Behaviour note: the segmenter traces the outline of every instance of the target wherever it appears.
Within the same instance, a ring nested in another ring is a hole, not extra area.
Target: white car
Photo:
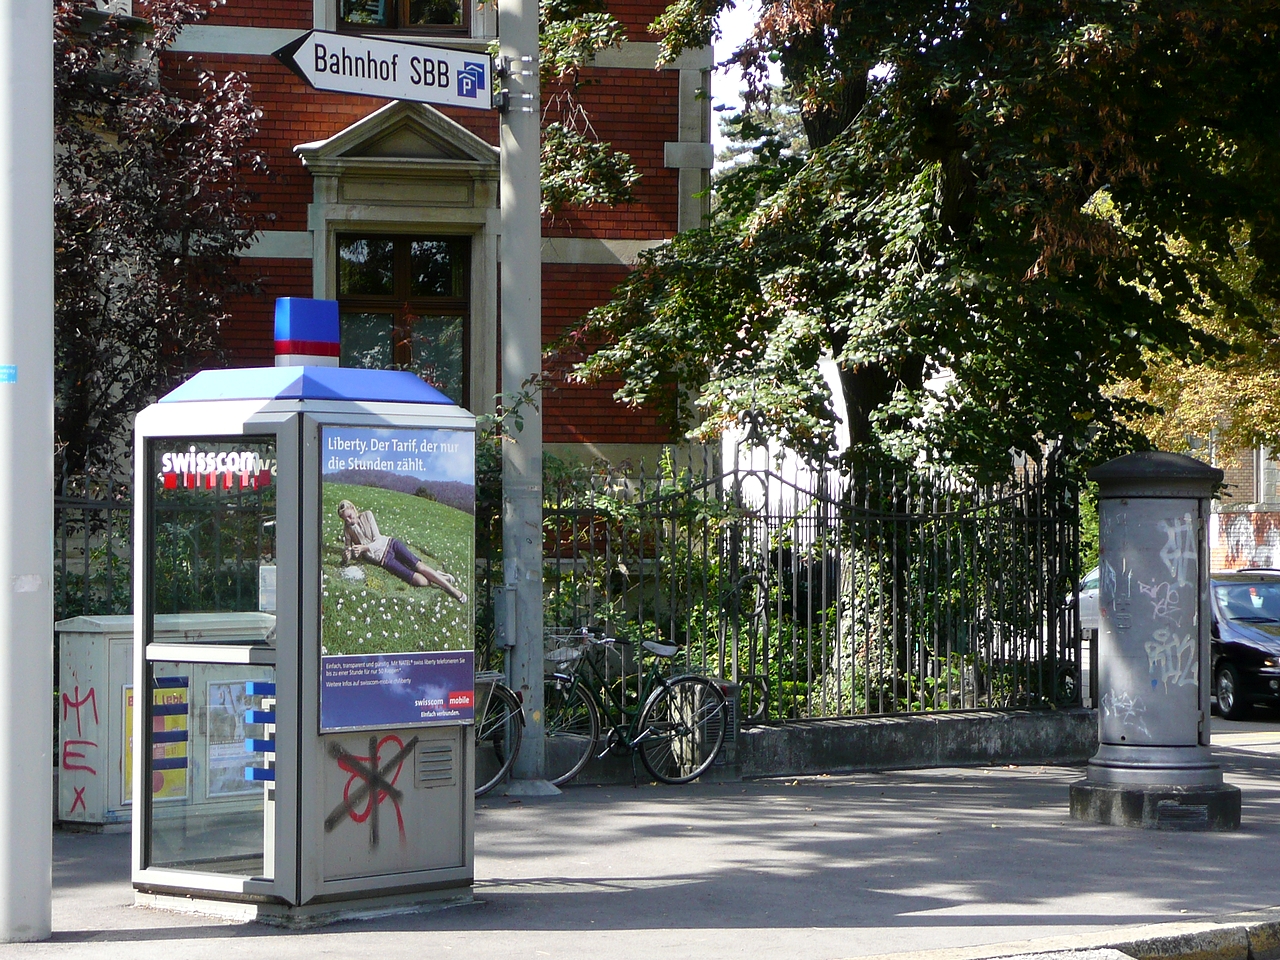
[[[1099,601],[1099,585],[1100,581],[1099,568],[1096,566],[1081,579],[1079,587],[1079,616],[1082,631],[1087,632],[1092,631],[1096,634],[1100,624]]]

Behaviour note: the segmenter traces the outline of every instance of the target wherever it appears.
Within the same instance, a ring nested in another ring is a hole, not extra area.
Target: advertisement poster
[[[474,439],[471,432],[436,428],[326,427],[322,429],[321,606],[321,730],[420,725],[433,722],[468,722],[471,718],[470,692],[473,687],[471,664],[474,578]]]
[[[208,717],[207,796],[211,798],[249,794],[261,792],[261,785],[246,781],[244,771],[250,760],[246,755],[245,711],[253,706],[252,699],[246,695],[246,680],[208,682]]]
[[[186,799],[188,794],[187,772],[188,764],[188,677],[156,677],[157,686],[153,691],[152,726],[152,795],[155,800],[173,800]],[[124,721],[124,755],[123,804],[132,803],[133,761],[133,723],[134,701],[132,684],[123,686]]]
[[[472,721],[474,717],[474,652],[466,651],[387,655],[328,656],[322,660],[322,728],[326,730],[345,730],[369,727],[384,728],[397,725]]]

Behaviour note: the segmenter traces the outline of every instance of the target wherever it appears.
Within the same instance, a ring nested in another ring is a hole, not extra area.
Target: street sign
[[[492,64],[487,54],[426,46],[410,42],[379,40],[348,34],[310,31],[275,52],[274,56],[315,89],[375,97],[484,109],[492,109]]]

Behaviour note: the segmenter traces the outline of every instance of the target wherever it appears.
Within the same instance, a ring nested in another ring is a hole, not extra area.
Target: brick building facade
[[[1212,448],[1208,458],[1224,471],[1224,488],[1214,505],[1210,534],[1212,570],[1225,570],[1246,567],[1280,567],[1280,463],[1273,452],[1263,448],[1232,452]]]
[[[224,337],[235,361],[248,365],[271,363],[273,304],[279,295],[336,298],[343,304],[343,363],[410,363],[478,414],[491,411],[498,383],[498,114],[315,92],[270,55],[308,29],[349,30],[483,53],[497,30],[493,2],[471,9],[454,0],[454,23],[437,16],[452,0],[277,0],[267,5],[230,0],[207,20],[184,30],[164,64],[170,83],[190,83],[197,70],[247,73],[256,105],[264,112],[258,142],[267,155],[271,175],[254,182],[265,226],[240,262],[244,278],[255,282],[262,294],[237,301]],[[543,342],[549,342],[610,294],[642,250],[701,222],[711,161],[709,100],[705,95],[712,59],[710,48],[686,54],[668,68],[654,69],[658,45],[645,28],[664,7],[664,0],[614,0],[608,7],[628,32],[625,45],[599,54],[577,93],[598,136],[629,155],[641,174],[632,203],[610,208],[572,209],[543,222]],[[561,386],[544,397],[544,439],[550,452],[631,457],[669,438],[653,416],[618,405],[609,386]],[[396,29],[395,17],[420,24]]]

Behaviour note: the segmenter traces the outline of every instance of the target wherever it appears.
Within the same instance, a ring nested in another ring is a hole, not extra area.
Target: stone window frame
[[[412,40],[440,45],[480,51],[487,49],[488,41],[497,37],[497,4],[492,2],[478,3],[471,0],[459,0],[465,4],[470,4],[471,16],[465,30],[457,28],[372,28],[366,31],[340,27],[339,18],[339,0],[313,0],[313,25],[315,29],[337,32],[354,32],[371,36],[392,35],[399,39]]]
[[[327,140],[294,147],[313,178],[313,200],[308,209],[308,226],[312,235],[313,297],[337,300],[338,236],[349,234],[465,237],[470,239],[469,326],[465,391],[472,413],[493,414],[498,381],[497,344],[497,251],[500,226],[498,204],[499,163],[497,150],[428,105],[392,102]],[[363,148],[407,127],[430,141],[447,144],[454,157],[432,158],[360,155]]]

